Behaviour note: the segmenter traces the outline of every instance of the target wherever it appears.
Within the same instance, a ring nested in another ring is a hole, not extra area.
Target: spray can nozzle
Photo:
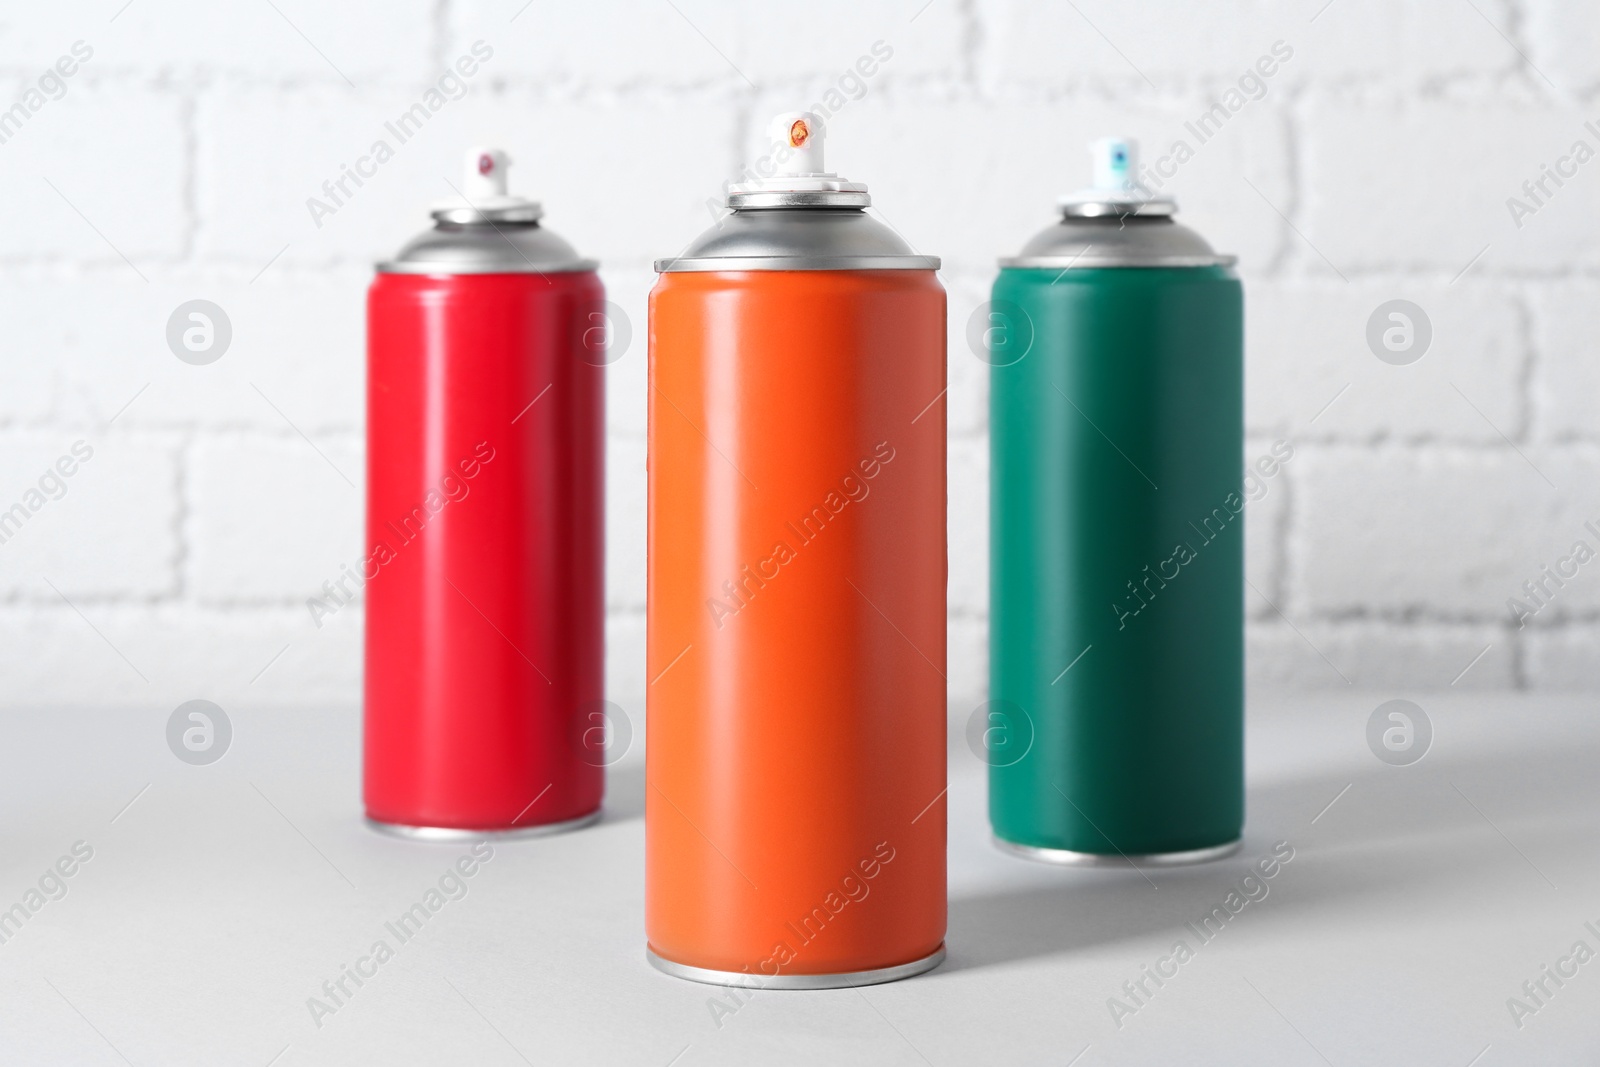
[[[812,200],[818,206],[867,206],[865,184],[848,181],[826,169],[824,158],[825,126],[821,117],[813,112],[781,112],[768,125],[769,148],[746,173],[743,180],[728,186],[731,207],[769,206],[806,206]]]
[[[1125,138],[1107,137],[1091,142],[1090,149],[1092,162],[1093,186],[1096,190],[1129,193],[1138,191],[1137,179],[1137,142]]]
[[[503,150],[492,148],[474,148],[469,150],[465,163],[463,179],[465,196],[470,200],[488,199],[506,196],[508,186],[507,171],[512,161]]]
[[[789,177],[825,175],[824,154],[825,130],[817,116],[807,112],[792,112],[777,115],[769,126],[772,142],[789,150],[775,153],[778,176]]]
[[[1138,176],[1138,143],[1129,137],[1102,137],[1089,144],[1092,167],[1092,187],[1063,197],[1059,201],[1065,214],[1077,217],[1144,215],[1172,215],[1176,209],[1175,202],[1169,197],[1151,194],[1140,182]]]
[[[474,146],[466,151],[463,161],[459,196],[437,203],[433,211],[435,218],[453,222],[501,222],[536,221],[543,213],[537,200],[510,194],[508,190],[508,174],[512,159],[503,149],[485,146]]]

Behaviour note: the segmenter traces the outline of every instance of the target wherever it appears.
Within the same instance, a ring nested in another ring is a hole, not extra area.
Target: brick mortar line
[[[1385,616],[1311,616],[1294,619],[1296,625],[1319,633],[1401,631],[1411,634],[1504,634],[1507,638],[1568,636],[1600,627],[1600,612],[1574,613],[1552,622],[1538,622],[1518,632],[1506,620],[1443,615],[1401,619]],[[244,615],[293,617],[305,612],[304,597],[217,599],[155,595],[73,593],[75,605],[109,609],[127,615]],[[66,620],[77,616],[54,595],[42,596],[27,592],[14,592],[0,599],[0,618],[11,613],[24,620],[50,614]],[[606,607],[604,617],[609,621],[643,621],[647,615],[642,604],[613,604]],[[949,610],[947,620],[952,623],[988,623],[990,612],[959,605]],[[1267,619],[1246,619],[1246,630],[1293,633],[1293,629],[1274,614]],[[349,606],[352,617],[364,613],[363,600]]]
[[[130,422],[109,429],[104,422],[60,418],[42,422],[17,423],[0,418],[0,437],[34,435],[60,432],[97,435],[96,440],[125,440],[137,443],[172,446],[176,443],[186,447],[200,442],[211,443],[245,439],[267,442],[287,442],[302,441],[297,432],[286,427],[274,428],[264,419],[262,425],[211,425],[193,422],[177,422],[162,424]],[[333,444],[360,444],[364,442],[364,429],[357,427],[329,431],[312,427],[305,431],[314,439]]]
[[[1491,429],[1485,428],[1481,436],[1443,436],[1435,433],[1399,435],[1386,430],[1362,434],[1335,431],[1302,433],[1293,436],[1294,443],[1329,449],[1364,450],[1378,452],[1394,449],[1419,452],[1429,450],[1492,453],[1506,452],[1507,446]],[[1560,436],[1536,437],[1512,436],[1518,446],[1576,454],[1590,451],[1600,444],[1600,438],[1563,432]],[[1274,438],[1287,436],[1302,417],[1300,413],[1284,411],[1277,422],[1252,422],[1247,427],[1248,436],[1255,438]]]
[[[200,134],[197,96],[185,93],[180,99],[180,116],[179,121],[182,150],[180,189],[181,212],[183,217],[179,262],[186,262],[194,259],[199,249],[203,219],[198,193],[199,174]]]
[[[173,522],[175,553],[173,563],[175,600],[181,601],[189,599],[192,591],[192,578],[190,574],[194,554],[190,545],[190,528],[194,510],[190,497],[192,481],[189,470],[196,435],[188,434],[183,437],[175,450],[174,467],[174,486],[175,504]]]
[[[35,436],[52,433],[95,433],[104,438],[133,440],[148,443],[170,443],[175,439],[194,439],[189,444],[238,442],[289,443],[300,439],[296,431],[274,426],[264,418],[260,424],[192,421],[155,422],[131,420],[108,432],[105,423],[59,416],[39,418],[0,418],[0,436]],[[1341,452],[1373,454],[1389,452],[1467,458],[1472,456],[1503,458],[1513,453],[1502,441],[1487,439],[1420,437],[1416,438],[1323,436],[1302,434],[1293,439],[1297,447],[1328,455]],[[1558,438],[1519,438],[1516,443],[1564,458],[1593,457],[1600,449],[1600,437],[1563,436]],[[351,425],[330,428],[301,424],[308,434],[319,441],[360,447],[365,441],[364,427]],[[1285,439],[1296,416],[1285,413],[1282,425],[1258,424],[1247,428],[1247,447]],[[951,430],[948,440],[966,445],[981,445],[989,439],[990,429],[985,425]],[[646,430],[607,428],[605,440],[633,445],[647,440]]]
[[[1535,75],[1537,86],[1523,82],[1518,72],[1508,67],[1500,70],[1458,71],[1440,75],[1434,74],[1413,83],[1350,74],[1331,77],[1302,77],[1292,83],[1303,92],[1303,98],[1309,107],[1337,106],[1367,109],[1411,103],[1479,108],[1486,104],[1499,104],[1514,107],[1555,111],[1590,103],[1597,94],[1594,86],[1565,91],[1558,97]],[[1507,97],[1507,86],[1514,88],[1520,95]]]
[[[1121,104],[1153,109],[1188,107],[1211,98],[1233,85],[1249,60],[1241,60],[1238,68],[1198,74],[1151,74],[1157,88],[1151,89],[1139,75],[1092,74],[1054,81],[1041,77],[1007,75],[995,78],[992,69],[982,70],[968,100],[998,105]],[[1414,101],[1475,107],[1490,102],[1508,103],[1503,86],[1512,71],[1483,68],[1407,81],[1368,77],[1355,73],[1332,76],[1291,76],[1280,84],[1287,90],[1302,92],[1315,105],[1330,103],[1363,107]],[[1587,88],[1558,98],[1546,93],[1514,98],[1508,102],[1552,109],[1570,106],[1598,94]],[[934,74],[900,74],[895,75],[895,85],[939,84],[959,87],[964,83]]]
[[[1511,657],[1509,673],[1511,683],[1510,688],[1515,691],[1526,691],[1535,687],[1535,681],[1529,670],[1531,635],[1526,631],[1511,631],[1508,636],[1508,646]],[[1560,632],[1568,627],[1557,627],[1551,632]],[[1579,632],[1579,627],[1572,627],[1572,632]]]
[[[1542,378],[1542,359],[1538,342],[1537,313],[1526,286],[1512,286],[1509,294],[1516,312],[1517,340],[1521,348],[1521,358],[1514,384],[1519,393],[1521,422],[1519,440],[1530,445],[1538,445],[1546,435],[1543,431],[1545,420],[1541,414],[1538,396],[1538,385]]]
[[[1505,7],[1505,25],[1499,28],[1515,52],[1516,58],[1511,61],[1511,66],[1518,76],[1525,89],[1538,92],[1548,88],[1527,57],[1528,53],[1537,51],[1532,42],[1526,39],[1523,30],[1528,16],[1520,0],[1507,0]]]
[[[1415,454],[1430,453],[1438,455],[1514,457],[1514,452],[1499,439],[1481,441],[1431,438],[1372,440],[1324,438],[1312,436],[1293,437],[1297,454],[1302,446],[1311,451],[1329,453],[1340,451],[1375,453],[1389,451],[1402,451]],[[1530,441],[1521,443],[1550,452],[1564,453],[1569,456],[1593,454],[1600,448],[1600,440],[1582,439],[1568,442]],[[1257,439],[1283,437],[1283,432],[1250,429],[1247,436]]]
[[[88,257],[25,253],[0,256],[0,279],[15,281],[78,281],[88,279],[126,280],[130,289],[143,284],[130,276],[124,263],[113,255]],[[1485,283],[1558,285],[1573,282],[1600,282],[1600,263],[1569,262],[1548,268],[1478,266],[1457,283],[1466,288],[1487,288]],[[183,274],[155,280],[169,284],[214,270],[221,281],[248,280],[261,270],[262,264],[257,258],[229,253],[197,252],[190,257],[139,253],[142,266],[185,268]],[[277,261],[262,281],[275,278],[291,281],[336,278],[357,282],[369,276],[381,249],[368,256],[338,254],[313,261],[291,259]],[[1459,271],[1459,264],[1364,264],[1340,267],[1352,283],[1449,283]],[[1262,283],[1328,284],[1331,289],[1346,286],[1326,269],[1289,267],[1280,271],[1266,272],[1248,262],[1241,264],[1246,285]],[[969,283],[998,271],[993,259],[944,256],[945,264],[939,275],[956,283]],[[662,253],[602,260],[600,272],[653,273],[654,260],[669,253]],[[1041,215],[1041,228],[1050,221],[1047,213]],[[720,191],[710,187],[708,197]]]
[[[1290,540],[1299,508],[1298,472],[1286,465],[1281,472],[1283,476],[1283,502],[1272,528],[1271,558],[1274,580],[1272,584],[1274,601],[1286,612],[1293,612],[1298,597],[1293,594],[1290,581],[1292,548]],[[1247,434],[1246,447],[1250,447],[1251,439]],[[1267,605],[1268,616],[1274,615]]]
[[[0,283],[70,285],[91,282],[124,285],[130,292],[144,284],[127,276],[126,265],[110,259],[71,259],[54,256],[0,257]],[[203,255],[187,259],[141,256],[140,264],[158,286],[213,284],[244,288],[261,269],[261,262],[231,258],[211,258]],[[261,280],[262,289],[275,289],[329,282],[365,287],[377,256],[330,259],[311,263],[277,261]],[[1600,266],[1573,265],[1548,272],[1475,268],[1470,284],[1464,279],[1460,284],[1464,289],[1504,293],[1517,286],[1556,288],[1565,285],[1600,285]],[[1257,285],[1285,289],[1346,288],[1346,284],[1327,271],[1297,267],[1292,257],[1280,267],[1266,269],[1246,263],[1243,278],[1247,293]],[[1451,275],[1441,269],[1342,268],[1351,285],[1376,288],[1387,284],[1445,288]],[[957,260],[941,273],[947,289],[986,288],[997,268],[985,271],[972,262]],[[602,261],[600,276],[645,273],[650,269],[648,260]],[[1535,308],[1529,316],[1535,326],[1549,317]],[[204,229],[204,216],[196,220],[196,230]]]
[[[1422,603],[1402,608],[1377,608],[1369,606],[1330,609],[1316,608],[1290,615],[1294,621],[1318,624],[1376,623],[1400,626],[1407,626],[1420,622],[1468,626],[1486,626],[1498,629],[1508,629],[1511,623],[1502,609],[1493,611],[1479,608],[1464,611],[1439,609]],[[1600,619],[1600,610],[1595,616]]]
[[[241,69],[180,62],[163,66],[102,66],[75,77],[72,84],[83,88],[82,96],[114,96],[113,91],[142,90],[150,97],[175,99],[190,94],[318,94],[342,97],[352,101],[372,101],[380,97],[414,95],[434,85],[452,60],[448,57],[437,65],[432,61],[415,73],[360,74],[354,89],[334,74],[301,74],[282,76]],[[750,91],[742,79],[730,72],[689,79],[652,78],[612,81],[558,75],[546,76],[486,72],[488,79],[475,81],[468,92],[491,97],[529,92],[560,95],[562,99],[621,98],[652,94],[669,96]],[[39,69],[0,69],[0,95],[8,91],[3,83],[10,79],[18,92],[39,76]],[[803,80],[815,85],[819,76],[795,75],[756,82],[759,87],[784,90]],[[958,84],[949,74],[929,75]]]
[[[451,29],[451,0],[435,0],[429,15],[429,53],[431,62],[435,69],[443,69],[450,61],[450,46],[454,39]]]
[[[957,52],[962,69],[960,79],[973,92],[981,91],[984,48],[987,37],[985,24],[975,0],[961,0],[958,6],[958,13],[960,29]]]
[[[940,67],[884,70],[880,84],[964,90],[972,99],[998,103],[1129,102],[1143,106],[1193,102],[1193,94],[1213,95],[1234,84],[1249,62],[1249,56],[1202,71],[1149,71],[1154,90],[1137,72],[1096,72],[1058,76],[1015,74],[987,58],[990,35],[983,21],[964,22],[950,62]],[[308,70],[286,75],[181,58],[157,63],[97,61],[73,81],[89,90],[143,88],[153,96],[179,95],[198,89],[222,91],[324,92],[359,100],[377,93],[416,91],[431,85],[450,62],[459,40],[453,33],[442,43],[425,34],[426,64],[414,70],[385,69],[380,73],[360,73],[354,89],[335,74]],[[1559,97],[1535,73],[1529,82],[1521,81],[1516,57],[1507,65],[1451,68],[1409,78],[1378,72],[1375,76],[1354,70],[1309,75],[1287,68],[1279,84],[1315,104],[1330,102],[1362,105],[1411,101],[1477,106],[1489,101],[1525,106],[1568,107],[1600,96],[1600,82],[1561,88]],[[476,84],[492,92],[557,91],[571,96],[750,91],[749,84],[733,71],[709,68],[702,74],[636,75],[591,74],[590,70],[531,74],[527,67],[503,67]],[[829,67],[820,65],[813,73],[750,74],[758,92],[813,89],[829,80]],[[39,67],[4,63],[0,65],[0,91],[23,87],[38,77]],[[1526,94],[1508,98],[1505,91],[1509,83]]]
[[[72,593],[73,602],[80,607],[107,608],[130,616],[140,614],[207,615],[305,616],[305,596],[274,599],[270,598],[226,600],[196,598],[178,599],[159,595],[139,596],[128,594],[90,594],[79,592]],[[0,618],[11,612],[21,619],[32,619],[42,615],[54,615],[64,619],[78,618],[77,614],[52,593],[46,596],[15,592],[0,598]],[[607,620],[645,619],[645,611],[642,605],[608,605],[604,614]],[[364,614],[364,601],[359,600],[347,608],[352,617]]]
[[[1095,80],[1050,82],[1011,78],[992,80],[959,69],[967,60],[958,52],[955,70],[924,73],[886,71],[875,83],[877,91],[903,105],[975,104],[997,110],[1020,106],[1117,105],[1150,111],[1172,111],[1175,118],[1229,86],[1231,79],[1224,73],[1156,79],[1159,89],[1152,91],[1136,76],[1112,83]],[[1340,108],[1390,111],[1412,105],[1452,107],[1467,112],[1489,105],[1554,114],[1591,107],[1600,99],[1600,84],[1562,90],[1562,96],[1525,87],[1515,72],[1482,72],[1412,83],[1375,80],[1357,75],[1298,79],[1282,83],[1294,109]],[[105,68],[81,82],[85,97],[120,98],[131,86],[154,98],[209,100],[230,95],[273,97],[316,96],[372,104],[417,93],[433,84],[438,72],[366,79],[353,90],[336,78],[304,77],[281,79],[234,70],[195,67],[182,73]],[[645,101],[680,102],[685,98],[749,97],[750,87],[733,73],[681,81],[657,78],[613,81],[557,76],[542,78],[495,73],[471,87],[470,95],[496,100],[533,96],[533,102],[610,105]],[[812,93],[827,79],[820,75],[788,75],[756,81],[758,94]],[[1509,81],[1528,95],[1508,98],[1504,89]]]
[[[1514,342],[1516,346],[1513,384],[1516,400],[1516,423],[1509,435],[1514,442],[1532,446],[1539,441],[1540,423],[1533,384],[1537,374],[1537,359],[1532,309],[1523,293],[1515,289],[1507,294],[1512,305],[1514,320]]]
[[[1247,627],[1293,633],[1296,628],[1317,633],[1340,631],[1350,633],[1361,631],[1394,631],[1407,634],[1427,633],[1496,634],[1508,642],[1531,636],[1566,634],[1600,626],[1600,614],[1573,615],[1557,622],[1540,624],[1518,631],[1503,618],[1464,617],[1445,614],[1430,614],[1403,620],[1386,615],[1328,615],[1317,613],[1307,616],[1292,617],[1292,628],[1274,613],[1263,619],[1247,618]]]

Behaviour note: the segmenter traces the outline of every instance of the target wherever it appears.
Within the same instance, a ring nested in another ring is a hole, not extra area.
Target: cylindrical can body
[[[1243,536],[1242,294],[1237,278],[1223,265],[1179,268],[1004,269],[993,289],[993,307],[1011,320],[1007,338],[994,349],[991,379],[991,724],[1009,733],[1009,745],[990,754],[990,814],[995,836],[1014,845],[1115,858],[1191,853],[1235,842],[1243,822]]]
[[[398,826],[466,830],[507,830],[567,822],[598,810],[603,787],[602,763],[579,743],[586,716],[598,709],[603,696],[603,367],[584,345],[584,335],[603,314],[603,289],[593,271],[451,275],[380,272],[369,291],[366,595],[365,708],[365,803],[369,819]]]
[[[946,600],[945,294],[932,270],[755,270],[664,273],[651,296],[646,921],[650,951],[673,965],[764,980],[880,971],[926,959],[941,950],[945,930]]]

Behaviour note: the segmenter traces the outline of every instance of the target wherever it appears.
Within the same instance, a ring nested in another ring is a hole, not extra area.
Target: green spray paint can
[[[1243,817],[1243,600],[1244,570],[1242,290],[1231,263],[1174,218],[1175,203],[1140,189],[1133,142],[1112,138],[1093,144],[1095,187],[1061,199],[1061,220],[1002,263],[991,301],[969,331],[991,368],[991,699],[974,717],[968,737],[990,766],[990,819],[1000,848],[1046,862],[1093,865],[1189,863],[1226,855],[1239,848]]]

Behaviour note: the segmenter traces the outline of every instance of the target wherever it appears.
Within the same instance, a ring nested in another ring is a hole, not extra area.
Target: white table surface
[[[1506,1002],[1581,939],[1599,953],[1600,855],[1600,710],[1589,700],[1506,696],[1417,696],[1435,724],[1432,751],[1413,767],[1387,767],[1366,748],[1365,720],[1387,693],[1254,698],[1249,721],[1249,815],[1243,853],[1206,866],[1163,872],[1058,871],[999,854],[987,841],[981,764],[957,743],[951,754],[949,960],[929,976],[861,990],[759,993],[719,1026],[707,1004],[720,990],[661,976],[643,961],[641,752],[613,768],[605,821],[569,835],[497,845],[493,860],[335,1013],[315,1023],[306,1001],[372,945],[466,848],[378,837],[359,821],[357,712],[230,709],[235,733],[228,755],[209,767],[183,765],[165,747],[166,708],[0,713],[8,743],[0,753],[0,910],[13,904],[80,839],[94,854],[0,951],[0,1065],[107,1065],[666,1064],[1397,1064],[1453,1067],[1600,1062],[1600,956],[1586,964],[1518,1028]],[[1202,946],[1183,926],[1218,905],[1247,866],[1283,839],[1296,856],[1214,941]],[[1196,953],[1119,1029],[1106,1002],[1183,937]]]

